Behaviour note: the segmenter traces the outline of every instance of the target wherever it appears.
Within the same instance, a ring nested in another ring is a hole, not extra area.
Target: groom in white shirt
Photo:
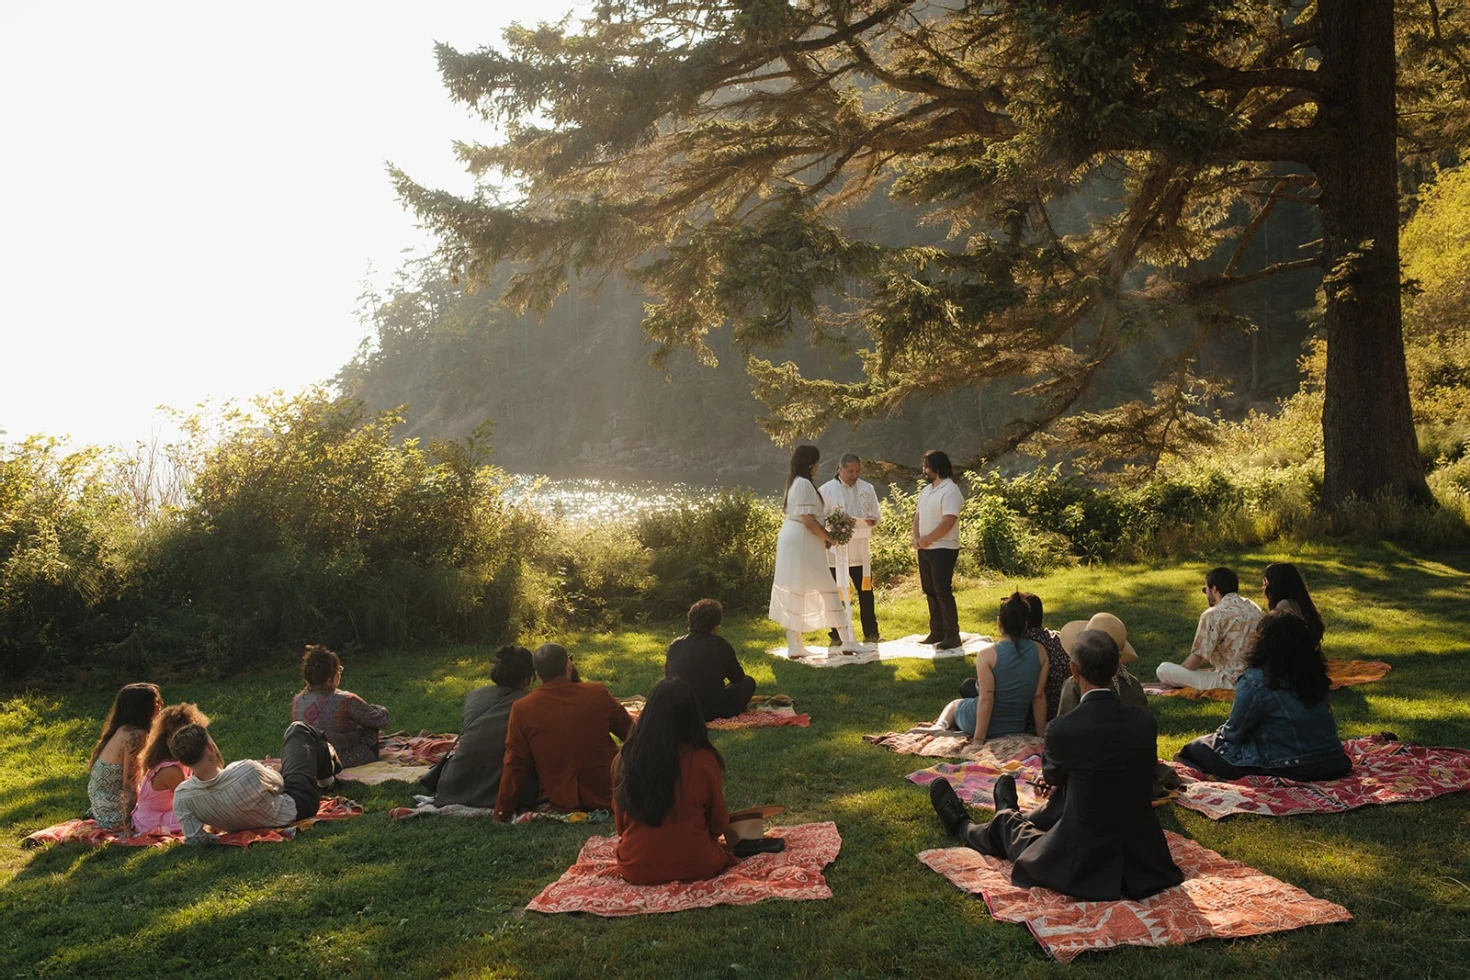
[[[875,613],[872,579],[870,541],[873,527],[878,523],[880,513],[877,495],[872,485],[860,478],[861,462],[858,456],[849,453],[841,456],[837,476],[822,486],[820,492],[828,517],[839,507],[855,521],[852,538],[846,545],[848,573],[853,589],[858,595],[864,643],[873,644],[879,642],[879,631]],[[841,549],[835,546],[827,550],[828,564],[835,579]],[[836,645],[842,642],[839,632],[833,628],[830,632],[831,643]]]

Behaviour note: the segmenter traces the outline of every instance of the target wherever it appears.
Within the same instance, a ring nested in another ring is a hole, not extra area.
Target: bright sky
[[[489,2],[259,2],[241,6],[176,2],[94,3],[0,3],[0,393],[0,427],[12,441],[30,433],[70,434],[77,443],[145,440],[162,425],[153,408],[299,388],[332,375],[353,354],[364,333],[353,312],[370,262],[384,284],[408,247],[424,251],[430,242],[396,200],[383,167],[390,160],[427,185],[468,193],[472,185],[453,157],[451,140],[490,139],[488,129],[444,93],[433,59],[433,42],[444,41],[464,50],[499,42],[501,28],[513,20],[554,19],[562,5]]]

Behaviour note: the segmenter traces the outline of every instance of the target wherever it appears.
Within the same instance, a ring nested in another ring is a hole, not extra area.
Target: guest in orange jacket
[[[723,759],[710,741],[695,690],[682,679],[670,678],[655,684],[631,735],[614,763],[616,829],[620,836],[616,854],[619,875],[632,884],[648,885],[704,880],[715,877],[736,861],[719,839],[730,823],[723,795]]]
[[[602,684],[576,681],[572,656],[559,644],[544,644],[533,653],[533,667],[542,684],[512,706],[508,723],[503,771],[495,807],[495,818],[502,822],[512,819],[521,788],[534,769],[548,803],[562,811],[612,809],[611,766],[618,749],[610,736],[627,739],[633,719]]]

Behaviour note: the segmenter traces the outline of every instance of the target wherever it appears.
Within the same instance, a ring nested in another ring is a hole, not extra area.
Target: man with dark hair
[[[549,804],[564,811],[610,809],[612,804],[610,767],[617,750],[610,735],[624,740],[632,726],[632,718],[604,685],[590,682],[574,683],[575,666],[569,652],[562,645],[547,643],[533,652],[533,668],[543,684],[512,705],[507,726],[504,765],[495,807],[495,818],[503,823],[513,818],[523,783],[534,770]]]
[[[929,606],[929,633],[920,643],[935,644],[937,649],[952,649],[962,646],[952,580],[959,552],[958,520],[965,499],[953,479],[953,467],[946,453],[931,449],[923,455],[921,466],[927,485],[921,489],[914,517],[912,544],[917,551],[921,586]]]
[[[1189,687],[1201,690],[1218,689],[1233,689],[1240,674],[1244,671],[1253,633],[1263,614],[1256,602],[1238,595],[1238,576],[1228,568],[1218,567],[1208,572],[1202,591],[1208,600],[1208,608],[1201,614],[1190,654],[1181,665],[1165,661],[1155,669],[1159,681],[1179,687]]]
[[[827,559],[834,578],[840,580],[838,562],[842,551],[846,553],[846,573],[852,587],[848,595],[856,594],[864,644],[876,644],[880,639],[875,610],[871,562],[871,534],[880,517],[880,508],[876,492],[870,483],[861,479],[861,459],[849,452],[840,458],[837,475],[821,487],[819,491],[828,516],[840,509],[855,521],[851,539],[845,546],[833,546],[827,550]],[[835,646],[843,642],[836,628],[829,631],[830,643]]]
[[[225,765],[220,752],[206,729],[199,725],[184,725],[168,740],[172,756],[192,770],[192,775],[174,788],[173,809],[189,844],[208,843],[217,839],[205,826],[224,832],[285,826],[296,821],[317,816],[322,784],[330,781],[341,768],[338,756],[322,732],[302,722],[294,722],[285,730],[279,773],[256,760],[241,760]]]
[[[1048,814],[1052,824],[1046,829],[1019,811],[1014,777],[1008,774],[998,779],[994,791],[996,816],[988,825],[972,825],[967,809],[944,778],[931,782],[931,801],[945,828],[977,851],[1013,861],[1012,882],[1020,887],[1045,887],[1085,901],[1140,900],[1182,882],[1184,875],[1174,863],[1151,802],[1156,762],[1156,723],[1146,710],[1120,703],[1108,686],[1119,665],[1119,649],[1111,637],[1098,629],[1081,632],[1071,650],[1070,671],[1083,691],[1078,708],[1047,725],[1043,763],[1046,794],[1065,790],[1059,813]]]
[[[722,606],[715,599],[700,599],[688,611],[688,633],[676,639],[667,647],[665,676],[684,680],[694,689],[705,721],[736,716],[745,710],[754,694],[755,680],[744,672],[733,648],[724,638],[717,635],[722,621]]]

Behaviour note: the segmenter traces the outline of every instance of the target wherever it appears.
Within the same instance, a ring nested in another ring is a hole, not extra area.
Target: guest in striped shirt
[[[174,789],[173,810],[189,844],[215,842],[218,833],[260,828],[281,827],[316,815],[321,797],[321,784],[328,783],[341,767],[334,750],[321,731],[301,722],[294,722],[285,730],[280,773],[255,760],[240,760],[227,765],[205,727],[188,724],[177,731],[168,742],[174,757],[192,770],[192,775]]]

